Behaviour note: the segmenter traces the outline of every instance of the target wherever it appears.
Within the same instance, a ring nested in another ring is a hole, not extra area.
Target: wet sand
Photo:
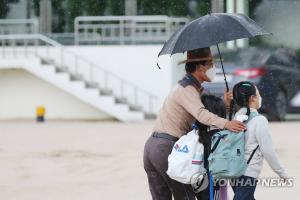
[[[148,121],[141,123],[97,122],[71,122],[51,121],[43,124],[27,121],[0,121],[0,199],[11,200],[87,200],[110,199],[147,200],[151,199],[147,183],[146,175],[143,169],[142,161],[143,147],[146,140],[149,136],[153,125],[153,121]],[[300,178],[300,121],[280,123],[271,123],[270,127],[274,145],[283,164],[287,169],[290,176],[294,177],[294,187],[288,188],[266,188],[258,187],[256,193],[256,199],[263,199],[272,198],[272,200],[289,198],[296,199],[300,189],[298,182]],[[262,177],[277,177],[265,162]]]

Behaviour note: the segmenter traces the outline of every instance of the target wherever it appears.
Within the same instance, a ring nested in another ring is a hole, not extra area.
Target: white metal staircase
[[[76,54],[57,42],[39,34],[19,35],[0,35],[0,42],[1,48],[0,53],[1,57],[0,66],[2,61],[10,61],[13,63],[15,59],[26,58],[33,58],[37,60],[35,64],[23,62],[20,67],[58,87],[76,97],[98,109],[122,121],[139,121],[148,118],[156,117],[153,111],[153,104],[156,98],[154,95],[123,79],[117,75],[110,72],[102,68],[97,64],[91,62],[85,58]]]

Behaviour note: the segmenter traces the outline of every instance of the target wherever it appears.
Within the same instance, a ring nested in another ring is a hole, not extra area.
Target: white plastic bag
[[[203,145],[199,141],[199,137],[196,130],[193,130],[183,136],[175,143],[171,153],[168,158],[168,168],[167,173],[169,177],[179,182],[186,184],[193,184],[199,181],[199,176],[206,173],[204,166],[204,149]]]

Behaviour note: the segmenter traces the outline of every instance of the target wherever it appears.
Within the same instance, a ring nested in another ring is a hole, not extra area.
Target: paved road
[[[126,124],[115,122],[49,122],[42,124],[26,121],[12,121],[6,122],[0,121],[0,199],[11,200],[64,200],[68,199],[77,200],[115,199],[138,200],[151,200],[146,177],[143,168],[142,161],[143,147],[144,143],[149,136],[153,125],[153,120],[142,123],[130,123]],[[293,119],[283,123],[270,123],[270,128],[274,144],[281,160],[291,176],[295,178],[295,186],[290,188],[266,188],[258,187],[256,194],[257,199],[265,199],[270,198],[274,200],[291,199],[298,199],[300,188],[298,182],[300,178],[300,115],[296,115]],[[266,163],[261,176],[266,177],[277,177]]]
[[[286,120],[289,121],[299,121],[300,123],[300,114],[289,114],[286,116]]]

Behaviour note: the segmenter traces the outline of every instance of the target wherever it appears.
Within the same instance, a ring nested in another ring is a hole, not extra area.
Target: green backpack
[[[208,159],[209,165],[209,169],[214,179],[219,179],[236,178],[241,176],[246,172],[247,166],[251,160],[255,152],[259,146],[254,149],[249,158],[247,162],[244,157],[245,151],[245,132],[235,133],[228,130],[224,130],[214,134],[212,137],[211,152]],[[246,123],[255,117],[260,115],[257,113],[251,111],[249,118]]]

